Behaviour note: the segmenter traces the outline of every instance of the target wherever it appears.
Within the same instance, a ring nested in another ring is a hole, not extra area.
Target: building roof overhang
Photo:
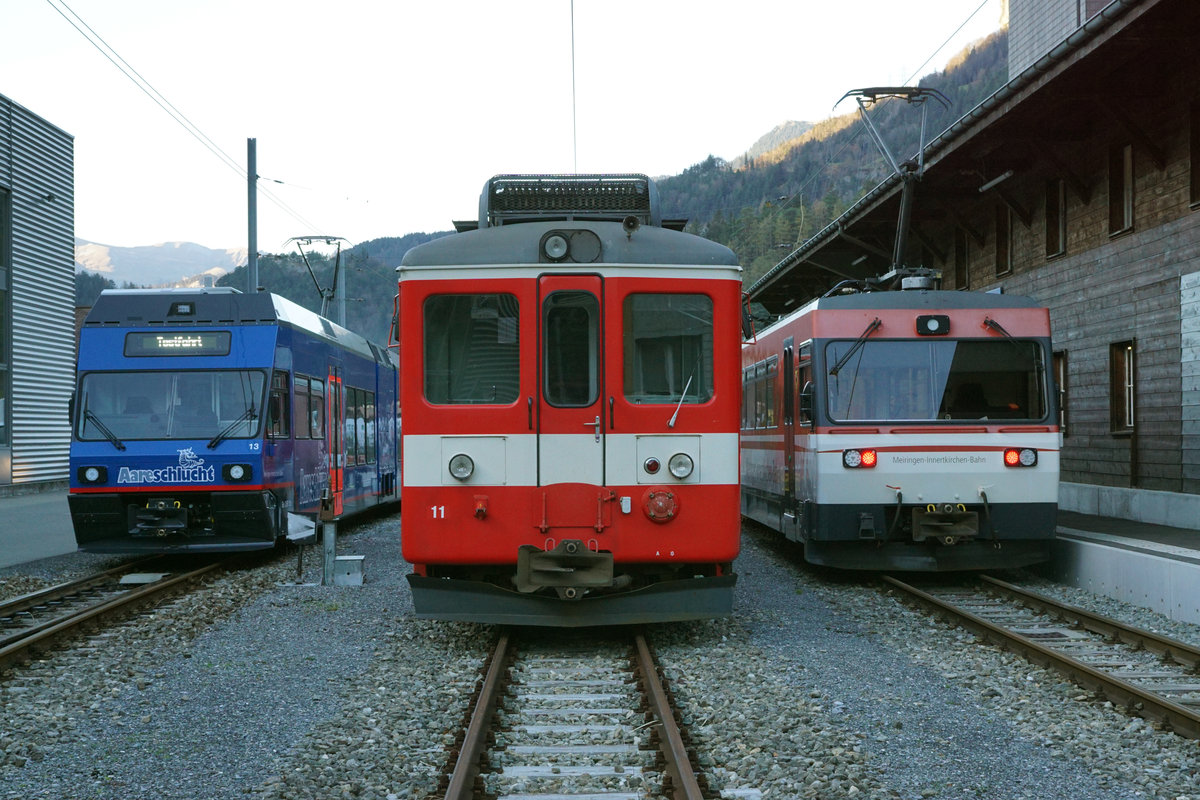
[[[965,204],[990,191],[1026,225],[1031,224],[1029,205],[1008,192],[1004,182],[1039,163],[1054,164],[1070,190],[1086,203],[1092,188],[1064,164],[1071,147],[1094,135],[1097,125],[1117,126],[1145,148],[1161,168],[1162,154],[1129,110],[1131,102],[1166,100],[1170,78],[1185,60],[1192,60],[1200,25],[1192,0],[1115,0],[1064,41],[932,140],[926,149],[924,174],[917,186],[911,238],[945,261],[944,245],[925,231],[941,223],[957,225],[981,247],[986,239],[985,230],[960,213]],[[890,271],[901,190],[901,178],[893,174],[870,190],[839,217],[785,257],[747,290],[750,299],[774,314],[785,313],[818,296],[842,280],[872,278]]]

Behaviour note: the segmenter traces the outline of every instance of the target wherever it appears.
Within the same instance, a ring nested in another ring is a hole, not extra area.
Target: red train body
[[[570,626],[704,618],[729,612],[735,578],[730,568],[739,548],[738,470],[740,274],[729,249],[662,224],[653,183],[643,176],[496,176],[484,187],[479,225],[460,225],[460,232],[410,250],[399,269],[398,321],[401,356],[400,400],[403,410],[402,541],[417,615],[428,618]]]

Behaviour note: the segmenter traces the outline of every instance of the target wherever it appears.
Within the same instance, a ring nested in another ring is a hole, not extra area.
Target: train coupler
[[[517,569],[515,580],[516,588],[523,593],[531,593],[544,588],[553,588],[562,600],[580,600],[589,588],[606,588],[613,585],[613,558],[611,553],[590,550],[582,540],[569,539],[562,541],[551,550],[544,550],[534,545],[522,545],[518,548]]]
[[[952,546],[962,542],[973,540],[979,534],[979,516],[977,512],[967,510],[962,503],[950,503],[932,504],[912,508],[912,537],[914,542],[933,540],[945,546]]]
[[[150,498],[144,506],[131,505],[128,509],[127,526],[129,535],[136,537],[164,537],[185,532],[188,526],[188,509],[179,501],[172,498]]]

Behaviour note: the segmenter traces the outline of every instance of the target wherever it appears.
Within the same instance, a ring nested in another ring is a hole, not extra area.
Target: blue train
[[[77,386],[72,405],[69,504],[78,548],[101,553],[253,550],[271,548],[288,531],[289,515],[351,514],[400,499],[396,354],[279,296],[267,293],[245,294],[229,288],[109,291],[102,293],[82,324],[79,342]]]

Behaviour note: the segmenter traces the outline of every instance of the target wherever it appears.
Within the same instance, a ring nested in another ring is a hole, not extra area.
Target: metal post
[[[337,533],[337,523],[333,520],[322,522],[323,554],[323,568],[322,585],[331,586],[335,584],[336,541]]]
[[[257,229],[257,194],[256,139],[248,138],[247,143],[248,165],[247,173],[248,187],[248,259],[247,264],[248,284],[247,291],[252,294],[257,292],[258,288]]]
[[[337,271],[337,282],[334,288],[337,301],[337,317],[335,321],[340,325],[346,327],[346,269],[342,268]],[[338,247],[338,254],[339,260],[341,246],[339,242]]]

